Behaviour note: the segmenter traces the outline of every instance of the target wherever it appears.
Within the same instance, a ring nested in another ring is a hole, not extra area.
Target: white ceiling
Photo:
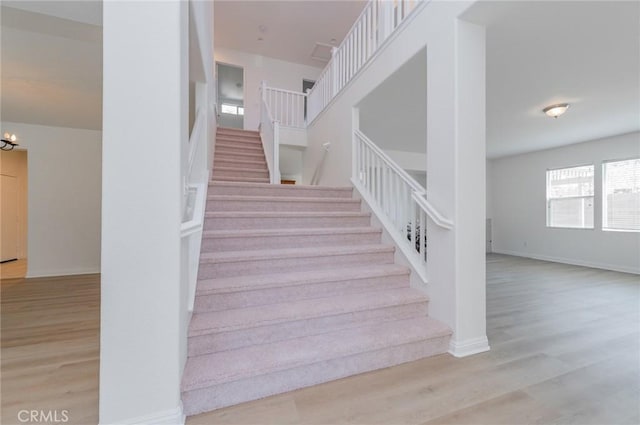
[[[2,57],[1,69],[2,77],[2,120],[44,125],[93,129],[99,130],[101,126],[102,86],[102,30],[101,26],[34,12],[34,3],[42,3],[46,6],[61,3],[58,15],[67,15],[74,8],[65,9],[68,3],[78,4],[80,2],[19,2],[20,9],[7,6],[10,2],[3,2],[2,11],[1,45]],[[78,18],[96,23],[97,17],[88,13],[85,6],[79,6]]]
[[[361,12],[366,2],[362,0],[344,0],[340,1],[320,0],[276,1],[219,1],[215,1],[215,32],[214,37],[215,45],[316,67],[324,67],[325,61],[313,59],[311,56],[317,42],[331,45],[331,39],[337,40],[333,43],[338,46]],[[257,38],[264,38],[260,42]]]
[[[483,2],[474,6],[465,14],[465,18],[487,26],[487,156],[492,158],[565,145],[628,132],[640,130],[640,2],[587,1]],[[546,117],[541,111],[544,106],[568,101],[571,105],[566,114],[557,119]]]

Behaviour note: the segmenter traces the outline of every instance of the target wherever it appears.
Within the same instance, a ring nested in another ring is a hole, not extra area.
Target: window
[[[547,170],[547,227],[586,228],[592,229],[594,225],[594,165],[588,165],[561,169]]]
[[[221,112],[226,114],[235,115],[244,115],[244,108],[241,106],[232,105],[223,103],[222,105],[221,103]]]
[[[627,160],[606,162],[603,165],[603,229],[612,230],[631,230],[640,231],[640,158]]]

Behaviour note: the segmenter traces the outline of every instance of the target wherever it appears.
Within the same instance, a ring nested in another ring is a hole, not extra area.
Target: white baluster
[[[420,244],[422,256],[421,257],[424,263],[426,263],[427,253],[427,221],[425,212],[421,208],[421,239]]]

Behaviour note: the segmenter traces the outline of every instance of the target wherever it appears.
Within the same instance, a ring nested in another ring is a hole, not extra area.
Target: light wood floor
[[[487,264],[488,282],[487,291],[488,331],[492,351],[463,359],[443,355],[419,361],[188,418],[187,424],[577,424],[639,424],[640,420],[640,282],[638,276],[491,254]],[[18,409],[69,409],[70,423],[97,424],[99,293],[99,275],[89,276],[7,282],[2,283],[2,424],[17,423],[15,416]]]
[[[639,276],[491,254],[487,259],[487,297],[489,352],[462,359],[444,355],[361,375],[188,418],[187,424],[434,424],[605,424],[640,424],[640,346],[640,281]]]
[[[0,364],[1,384],[1,424],[17,424],[19,410],[57,410],[59,419],[63,419],[62,410],[68,410],[69,424],[96,424],[98,420],[98,391],[100,298],[99,275],[85,275],[81,276],[30,279],[3,279],[0,286],[1,304],[1,360]]]

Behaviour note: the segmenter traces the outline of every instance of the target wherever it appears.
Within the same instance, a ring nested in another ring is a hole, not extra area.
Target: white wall
[[[427,113],[426,72],[427,74],[426,54],[425,50],[421,50],[397,70],[363,99],[359,104],[359,125],[362,132],[379,147],[384,150],[411,152],[416,152],[424,155],[426,151],[426,141],[427,131],[425,117]],[[426,159],[422,166],[423,171],[426,164]]]
[[[285,146],[281,145],[279,150],[280,156],[280,166],[281,178],[295,180],[296,184],[300,184],[302,172],[302,149],[300,148]]]
[[[188,134],[188,4],[179,0],[168,0],[160,2],[103,2],[104,15],[103,187],[100,379],[99,419],[101,424],[154,423],[178,423],[182,421],[180,387],[184,361],[187,287],[182,282],[183,267],[180,228],[182,209],[184,148]]]
[[[386,154],[404,170],[411,171],[426,172],[426,154],[424,153],[383,149]],[[426,144],[424,140],[422,144]]]
[[[260,109],[261,95],[259,91],[262,80],[266,80],[268,86],[302,92],[302,79],[316,80],[322,69],[239,51],[223,48],[216,46],[215,51],[215,61],[241,67],[244,69],[244,103],[245,107],[244,128],[248,130],[257,130],[260,120]]]
[[[45,126],[8,122],[0,123],[3,132],[15,133],[19,138],[20,147],[28,150],[28,264],[27,277],[49,276],[100,272],[101,183],[101,145],[102,136],[100,131]]]
[[[447,323],[454,331],[451,351],[457,355],[470,354],[488,349],[486,336],[485,291],[485,202],[485,96],[484,29],[456,19],[474,2],[427,2],[423,9],[415,13],[413,21],[380,51],[379,55],[351,82],[333,102],[310,126],[308,136],[309,146],[305,152],[303,182],[309,182],[322,153],[321,143],[331,141],[331,150],[327,156],[325,171],[320,185],[349,185],[351,172],[352,108],[403,64],[426,46],[427,66],[427,116],[427,145],[426,149],[427,191],[430,202],[445,216],[454,220],[455,229],[451,231],[429,226],[430,246],[428,266],[429,283],[426,289],[430,297],[430,315]]]
[[[602,231],[602,160],[623,159],[640,156],[640,133],[636,132],[578,144],[520,155],[490,160],[490,186],[492,186],[493,248],[495,252],[623,271],[640,273],[640,233]],[[566,167],[595,163],[595,230],[546,228],[546,169]]]

